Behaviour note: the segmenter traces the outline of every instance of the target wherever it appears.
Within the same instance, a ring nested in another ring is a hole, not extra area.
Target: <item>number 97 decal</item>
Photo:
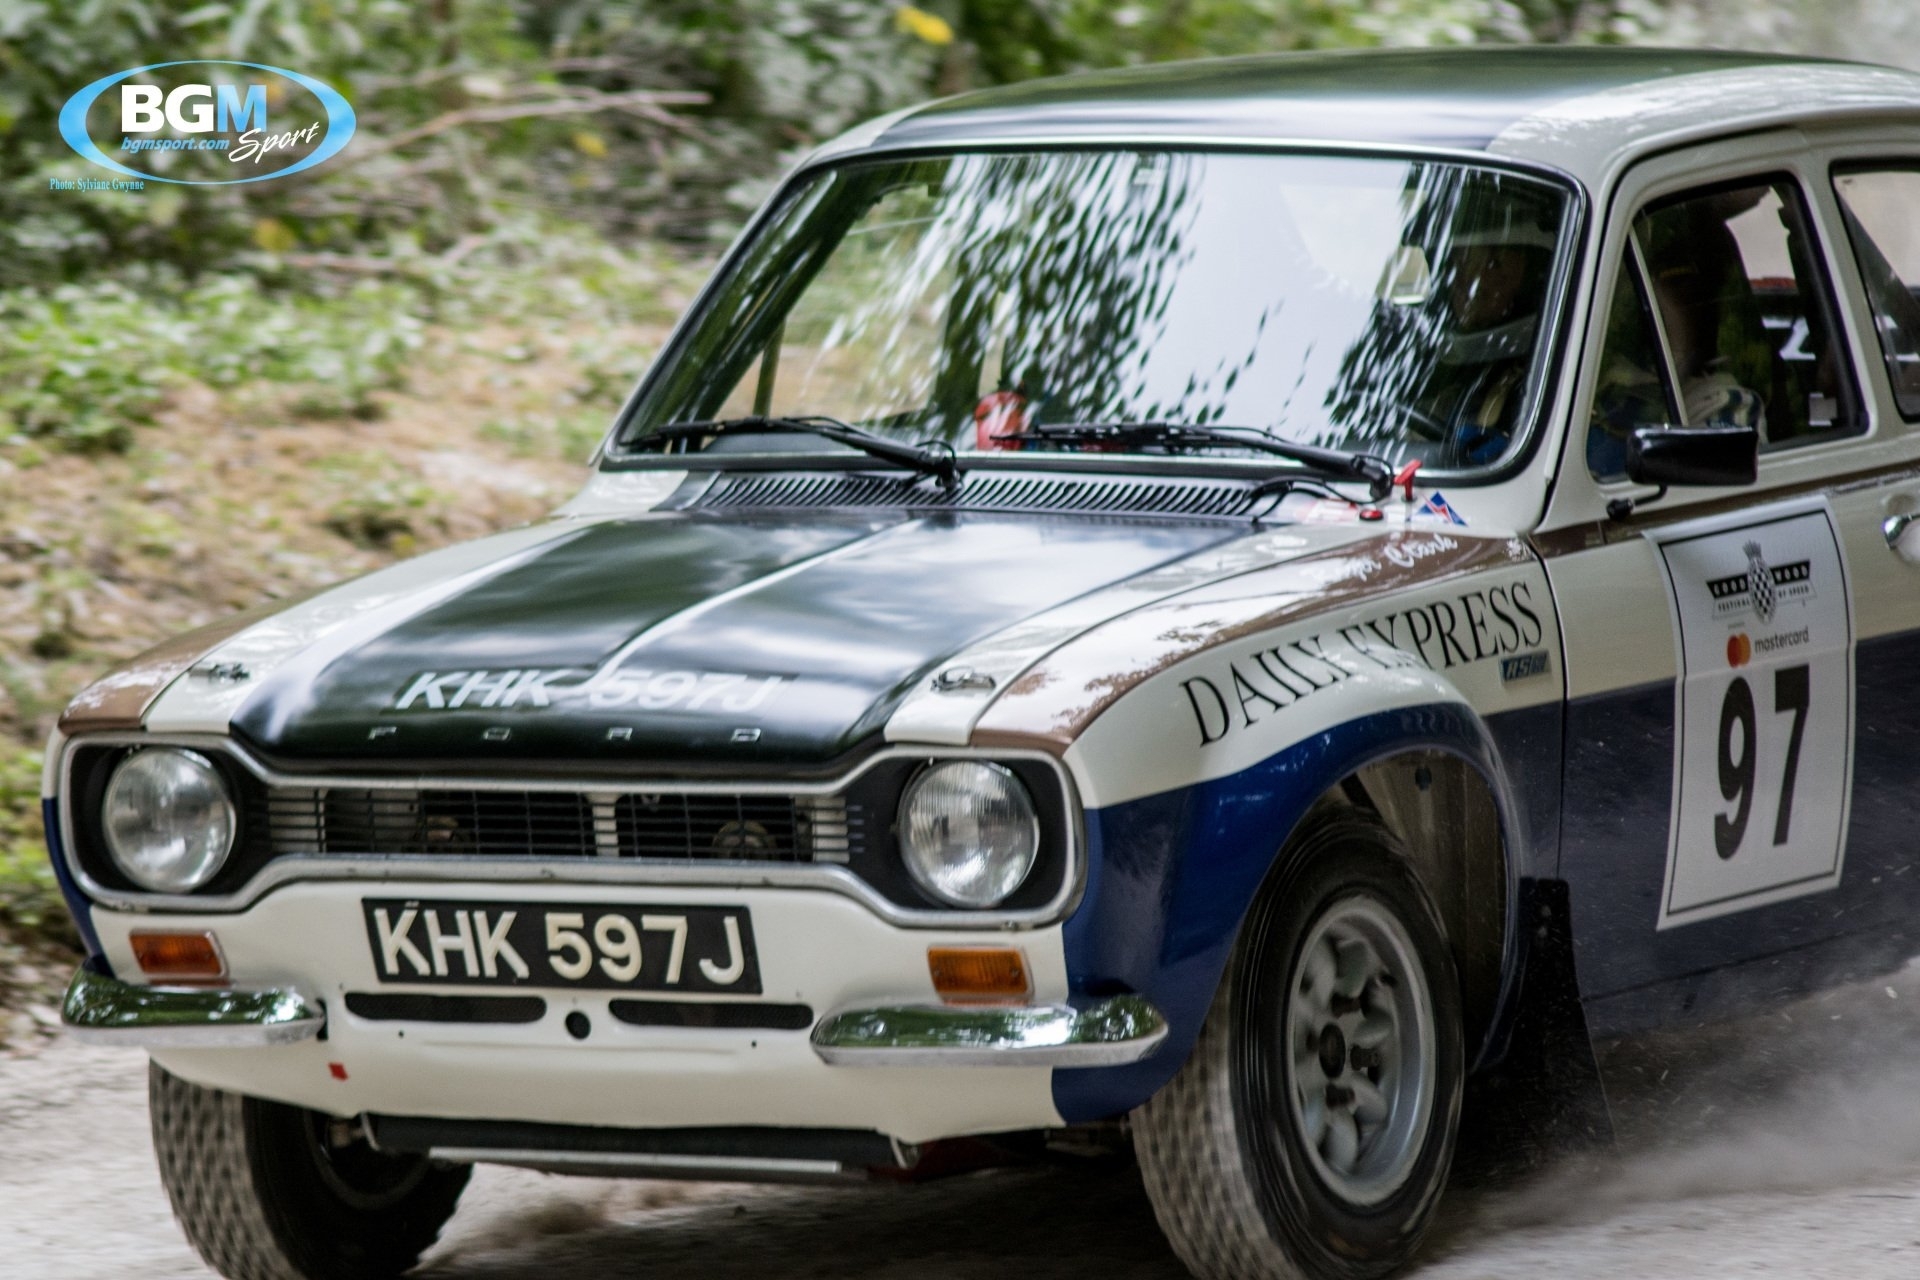
[[[1853,641],[1849,586],[1839,540],[1825,502],[1803,502],[1675,528],[1655,537],[1672,595],[1679,661],[1675,716],[1675,770],[1667,870],[1658,923],[1663,929],[1833,887],[1840,881],[1853,734]]]
[[[1732,816],[1715,815],[1714,823],[1716,849],[1723,860],[1736,855],[1746,832],[1757,768],[1756,715],[1752,690],[1745,677],[1735,677],[1728,687],[1721,714],[1719,758],[1720,787],[1723,798],[1737,804]],[[1785,845],[1790,834],[1793,796],[1810,696],[1809,666],[1780,667],[1774,671],[1774,711],[1792,714],[1772,842],[1773,846]],[[1742,745],[1735,755],[1736,733]]]

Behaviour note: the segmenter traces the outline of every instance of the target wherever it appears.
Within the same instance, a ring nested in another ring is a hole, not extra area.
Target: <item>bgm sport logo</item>
[[[82,88],[65,103],[58,118],[61,136],[76,153],[94,164],[133,179],[191,185],[231,185],[285,177],[315,167],[344,149],[356,129],[354,108],[332,86],[296,71],[243,61],[195,60],[146,65],[108,75]],[[144,168],[137,168],[109,153],[141,158]]]

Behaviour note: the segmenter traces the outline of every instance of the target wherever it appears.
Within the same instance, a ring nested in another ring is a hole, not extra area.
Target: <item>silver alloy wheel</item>
[[[1372,1205],[1386,1199],[1405,1183],[1419,1155],[1427,1131],[1435,1087],[1435,1030],[1428,981],[1409,933],[1386,904],[1369,894],[1357,893],[1337,899],[1314,921],[1299,955],[1288,997],[1285,1028],[1290,1116],[1315,1169],[1327,1188],[1351,1205]]]

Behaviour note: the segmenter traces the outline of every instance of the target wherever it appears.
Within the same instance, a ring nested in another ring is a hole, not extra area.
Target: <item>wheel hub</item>
[[[1321,1069],[1329,1079],[1336,1079],[1344,1070],[1347,1059],[1347,1047],[1345,1038],[1337,1023],[1328,1023],[1323,1028],[1319,1039],[1318,1052]]]
[[[1336,900],[1311,925],[1295,966],[1286,1012],[1289,1113],[1316,1173],[1333,1193],[1356,1205],[1378,1203],[1405,1183],[1422,1150],[1435,1087],[1433,1007],[1412,937],[1385,903],[1365,893]]]

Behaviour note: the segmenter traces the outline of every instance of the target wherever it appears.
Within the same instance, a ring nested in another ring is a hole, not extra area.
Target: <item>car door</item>
[[[1913,741],[1899,688],[1902,636],[1920,629],[1920,573],[1882,533],[1889,511],[1920,510],[1915,444],[1857,340],[1870,330],[1835,193],[1802,136],[1745,139],[1663,157],[1628,175],[1603,259],[1577,409],[1548,518],[1537,537],[1565,624],[1568,698],[1561,860],[1573,912],[1578,977],[1597,1035],[1724,1012],[1905,953],[1900,928],[1920,894],[1893,808],[1912,804]],[[1656,493],[1624,478],[1625,442],[1637,426],[1753,425],[1763,440],[1756,485]],[[1855,778],[1862,745],[1874,762]]]

